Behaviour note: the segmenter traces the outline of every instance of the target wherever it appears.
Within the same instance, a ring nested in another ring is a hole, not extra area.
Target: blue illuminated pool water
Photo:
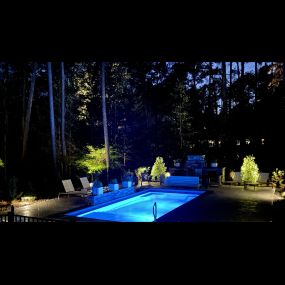
[[[156,201],[157,208],[157,219],[176,208],[188,202],[205,192],[203,191],[191,191],[187,190],[187,191],[164,192],[160,191],[148,191],[136,196],[114,203],[98,208],[94,209],[90,209],[83,211],[82,210],[69,213],[68,215],[85,218],[105,220],[109,221],[126,222],[150,222],[154,221],[153,210],[153,206]]]

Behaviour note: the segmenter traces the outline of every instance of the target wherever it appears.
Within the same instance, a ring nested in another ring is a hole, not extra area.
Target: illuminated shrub
[[[148,173],[150,169],[150,167],[148,167],[142,166],[144,167],[140,167],[135,170],[135,173],[138,178],[142,178],[140,177],[144,174],[148,174]]]
[[[278,170],[278,168],[276,168],[276,170],[272,172],[272,176],[271,179],[273,183],[276,183],[277,187],[281,187],[280,186],[284,179],[284,170]]]
[[[105,147],[97,148],[92,147],[94,146],[88,145],[86,147],[86,152],[81,158],[76,161],[76,166],[84,170],[89,174],[93,174],[95,173],[99,174],[104,170],[107,168],[106,159],[106,151]],[[111,147],[110,148],[110,168],[115,168],[120,166],[119,160],[120,156],[117,150]]]
[[[243,159],[243,163],[241,167],[241,180],[244,182],[256,183],[258,179],[259,175],[259,169],[256,163],[255,162],[255,157],[248,155]]]
[[[166,172],[167,167],[166,167],[162,157],[157,157],[155,162],[152,168],[151,172],[151,176],[156,180],[158,180],[162,174],[164,177]]]

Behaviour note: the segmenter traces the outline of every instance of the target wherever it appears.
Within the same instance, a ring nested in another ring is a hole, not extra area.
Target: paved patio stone
[[[218,187],[210,187],[206,189],[206,193],[159,218],[156,222],[269,222],[277,220],[278,215],[284,207],[280,207],[282,200],[278,194],[273,194],[271,187],[256,187],[255,189],[243,190],[243,186],[234,186],[225,185]],[[88,200],[81,197],[63,197],[59,199],[55,198],[15,209],[15,214],[34,217],[63,217],[66,212],[77,209],[83,208],[88,206]],[[66,216],[64,219],[68,219]]]

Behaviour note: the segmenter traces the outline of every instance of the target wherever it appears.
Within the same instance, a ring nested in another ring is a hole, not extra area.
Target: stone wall
[[[105,193],[101,195],[91,196],[89,198],[91,202],[91,205],[96,205],[113,200],[135,193],[135,188],[133,187],[129,187],[131,188],[124,188],[117,190]]]

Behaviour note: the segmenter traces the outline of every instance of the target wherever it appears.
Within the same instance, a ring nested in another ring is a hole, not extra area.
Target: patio
[[[279,214],[283,211],[281,205],[283,200],[278,193],[273,194],[271,187],[256,187],[254,191],[252,186],[246,191],[243,190],[243,186],[235,186],[223,185],[218,187],[211,187],[207,188],[207,194],[188,203],[159,218],[159,222],[249,222],[270,222],[279,221],[283,217]],[[32,217],[47,218],[55,217],[64,221],[75,221],[77,218],[65,217],[63,213],[88,206],[88,201],[81,197],[63,197],[59,199],[56,198],[33,203],[35,204],[15,208],[15,214]]]

